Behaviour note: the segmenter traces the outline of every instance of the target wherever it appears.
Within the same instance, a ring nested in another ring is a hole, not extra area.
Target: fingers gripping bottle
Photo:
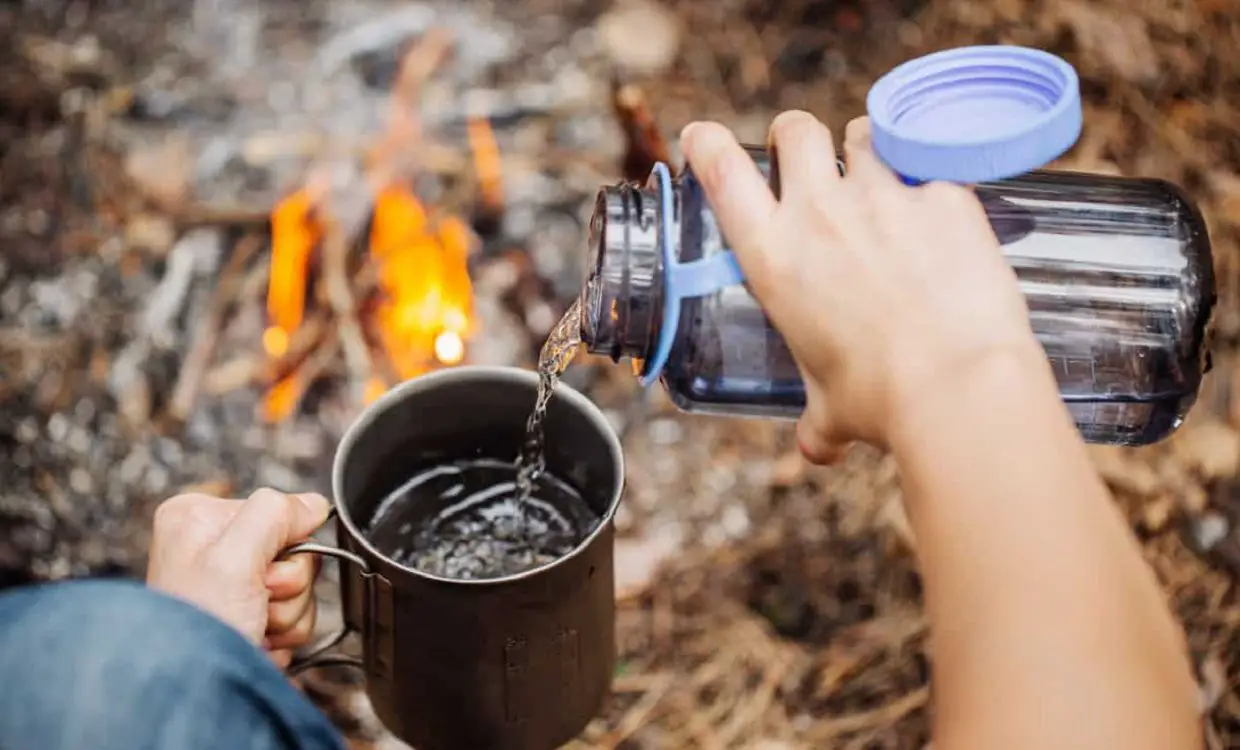
[[[1136,445],[1152,443],[1173,432],[1194,402],[1209,358],[1205,335],[1215,299],[1210,243],[1201,215],[1179,189],[1163,181],[1035,170],[1065,152],[1080,134],[1079,88],[1074,71],[1060,59],[1038,51],[1011,47],[973,47],[938,53],[900,66],[871,89],[869,107],[875,152],[909,183],[940,178],[973,185],[1028,302],[1033,330],[1047,354],[1064,399],[1084,439],[1097,444]],[[712,414],[796,419],[805,407],[805,386],[786,344],[743,285],[744,278],[691,169],[674,179],[666,165],[658,164],[646,186],[622,184],[600,190],[591,224],[589,276],[582,294],[582,340],[590,352],[632,361],[645,386],[661,381],[678,408]],[[746,147],[769,180],[770,160],[763,148]],[[985,126],[984,136],[960,127],[971,121]]]

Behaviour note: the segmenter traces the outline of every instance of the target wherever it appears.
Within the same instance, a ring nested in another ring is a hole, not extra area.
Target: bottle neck
[[[654,346],[662,313],[662,263],[658,238],[658,201],[655,191],[622,184],[603,188],[599,192],[590,226],[588,278],[582,293],[582,341],[589,352],[610,357],[614,362],[626,358],[643,359]]]

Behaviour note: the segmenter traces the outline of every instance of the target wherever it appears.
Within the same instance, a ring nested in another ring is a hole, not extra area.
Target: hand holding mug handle
[[[365,667],[360,659],[342,654],[329,654],[329,652],[341,643],[350,632],[348,625],[344,624],[341,628],[323,640],[322,644],[311,648],[307,653],[295,656],[284,671],[291,676],[299,674],[309,669],[327,666],[349,666],[361,669]],[[287,546],[276,555],[276,561],[284,560],[296,554],[318,554],[356,565],[362,572],[364,577],[370,575],[369,567],[363,558],[351,552],[314,541],[304,541]],[[329,512],[325,522],[329,521],[337,514],[334,506]]]

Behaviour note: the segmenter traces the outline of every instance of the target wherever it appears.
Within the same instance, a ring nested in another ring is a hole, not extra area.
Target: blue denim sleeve
[[[344,743],[332,725],[262,652],[227,625],[189,604],[146,588],[138,582],[115,580],[81,580],[19,589],[0,595],[0,750],[344,750]]]

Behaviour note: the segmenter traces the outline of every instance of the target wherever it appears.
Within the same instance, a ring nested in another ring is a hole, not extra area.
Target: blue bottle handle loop
[[[744,283],[744,276],[733,254],[729,251],[720,252],[698,260],[682,263],[677,256],[672,230],[672,219],[675,206],[671,172],[667,164],[660,162],[654,165],[651,178],[659,195],[658,234],[662,257],[663,289],[663,315],[654,357],[648,361],[638,381],[646,388],[657,382],[667,362],[678,327],[681,307],[684,300],[712,294],[728,286]]]

